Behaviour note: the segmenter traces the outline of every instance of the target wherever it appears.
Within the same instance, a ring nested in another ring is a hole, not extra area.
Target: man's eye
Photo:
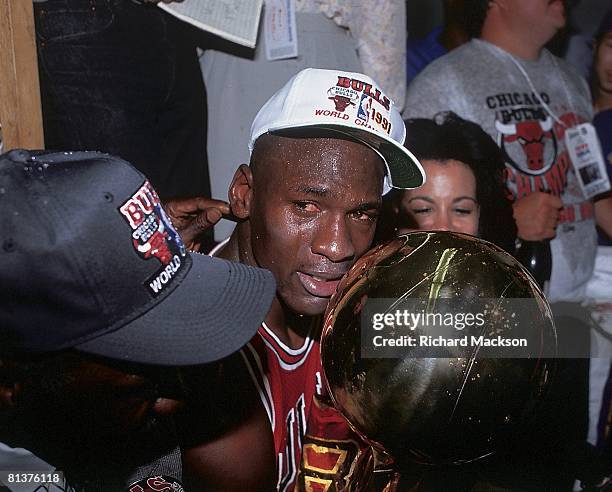
[[[305,201],[297,201],[293,203],[295,204],[294,205],[299,211],[308,213],[312,213],[317,212],[318,208],[317,207],[314,203]]]
[[[379,215],[379,213],[375,211],[356,211],[353,216],[357,220],[362,221],[373,222],[377,220]]]

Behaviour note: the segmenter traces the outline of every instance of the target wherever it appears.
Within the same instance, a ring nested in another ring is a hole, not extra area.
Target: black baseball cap
[[[96,152],[55,152],[15,150],[0,156],[0,352],[11,355],[45,353],[69,348],[114,359],[157,365],[192,365],[210,362],[226,356],[243,346],[255,333],[266,315],[275,292],[275,281],[269,271],[188,252],[164,211],[157,194],[143,175],[128,163],[116,157]]]

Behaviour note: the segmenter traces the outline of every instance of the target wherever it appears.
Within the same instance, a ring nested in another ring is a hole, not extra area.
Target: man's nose
[[[324,256],[331,261],[336,263],[352,259],[355,254],[355,250],[349,228],[346,222],[345,216],[339,214],[330,217],[321,224],[314,238],[311,246],[313,253]]]

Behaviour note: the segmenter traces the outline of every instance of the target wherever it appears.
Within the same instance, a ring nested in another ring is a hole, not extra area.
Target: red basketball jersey
[[[246,362],[272,426],[276,453],[278,478],[277,489],[282,492],[293,490],[295,484],[301,458],[302,442],[314,394],[322,394],[320,347],[319,342],[308,335],[300,348],[292,349],[285,345],[264,323],[251,341],[241,352]],[[316,333],[316,324],[313,323],[311,334]]]

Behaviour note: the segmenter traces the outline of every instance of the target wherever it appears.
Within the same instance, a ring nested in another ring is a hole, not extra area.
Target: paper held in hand
[[[161,2],[157,4],[162,9],[181,20],[220,37],[250,48],[255,48],[263,0],[185,0],[181,2],[174,2],[167,4]]]

